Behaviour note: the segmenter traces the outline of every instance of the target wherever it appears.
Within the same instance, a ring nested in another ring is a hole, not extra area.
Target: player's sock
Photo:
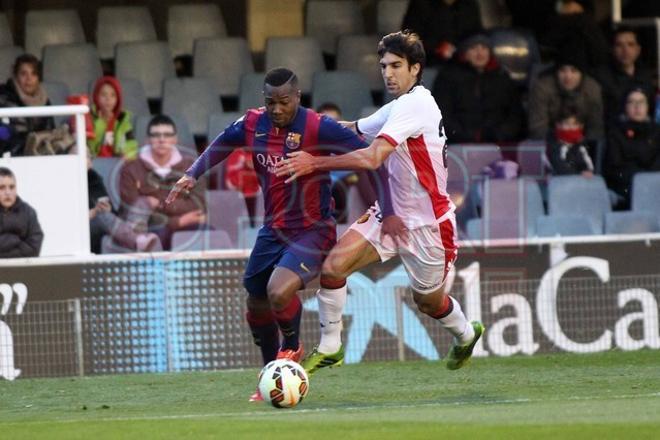
[[[474,338],[475,334],[472,326],[463,313],[460,304],[452,297],[448,295],[445,295],[445,299],[440,309],[433,317],[438,320],[445,329],[446,329],[456,338],[458,345],[464,345],[470,343]]]
[[[319,308],[319,317],[321,329],[321,335],[320,342],[317,349],[320,353],[332,354],[337,352],[341,346],[342,315],[347,296],[347,287],[345,279],[341,283],[335,282],[330,282],[322,278],[321,283],[321,287],[316,294]]]
[[[302,312],[302,305],[298,295],[294,295],[294,296],[287,306],[281,310],[275,310],[274,313],[279,328],[283,336],[282,349],[298,350],[299,346],[300,324]]]
[[[248,310],[246,314],[246,318],[251,330],[255,345],[259,346],[262,354],[264,365],[273,360],[275,360],[279,349],[279,329],[274,314],[269,310],[266,312],[257,312]]]

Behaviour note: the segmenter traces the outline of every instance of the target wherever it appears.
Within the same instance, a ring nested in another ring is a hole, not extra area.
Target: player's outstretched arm
[[[187,194],[196,186],[197,180],[193,177],[188,175],[184,175],[177,181],[173,187],[165,200],[165,204],[168,205],[172,203],[178,198],[181,193]]]
[[[279,162],[276,166],[276,172],[277,176],[290,176],[286,181],[286,184],[300,177],[315,171],[346,170],[358,170],[362,169],[375,170],[382,165],[385,160],[395,149],[389,142],[381,138],[377,138],[366,148],[356,150],[342,155],[332,156],[313,156],[308,153],[302,151],[289,153],[288,158]]]

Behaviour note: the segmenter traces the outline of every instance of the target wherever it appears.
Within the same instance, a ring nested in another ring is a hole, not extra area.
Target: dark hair
[[[555,122],[559,122],[571,118],[575,118],[579,122],[583,124],[585,123],[584,119],[581,115],[576,106],[571,104],[567,104],[560,107],[559,113],[557,117]]]
[[[418,82],[421,82],[426,56],[422,42],[417,34],[409,30],[405,30],[386,35],[379,41],[377,54],[381,58],[388,52],[406,59],[411,68],[414,64],[420,64],[420,69],[417,75]]]
[[[293,88],[297,88],[298,84],[298,79],[295,73],[287,68],[282,67],[278,67],[272,69],[266,73],[264,80],[264,85],[268,84],[273,87],[279,87],[286,84],[286,83],[290,83]]]
[[[17,76],[21,66],[24,64],[28,64],[32,66],[40,80],[42,79],[42,67],[41,63],[34,55],[30,54],[22,54],[16,58],[13,67],[13,75]]]
[[[172,119],[166,115],[160,114],[153,117],[150,121],[147,127],[147,135],[149,135],[152,127],[160,125],[168,125],[172,127],[175,133],[177,133],[176,125]]]
[[[655,111],[654,105],[655,101],[652,96],[649,95],[649,91],[644,88],[638,85],[634,85],[627,88],[622,96],[621,107],[621,113],[625,113],[626,109],[627,102],[630,95],[635,92],[641,93],[645,98],[647,103],[649,116],[652,117]]]
[[[328,111],[334,111],[338,113],[339,114],[341,114],[341,110],[339,106],[333,102],[325,102],[319,106],[316,110],[317,113],[322,113]]]
[[[8,168],[4,167],[0,167],[0,177],[10,177],[14,179],[15,181],[15,176],[13,172]]]
[[[634,35],[635,39],[635,40],[639,45],[639,36],[636,30],[630,26],[624,25],[620,26],[618,26],[614,31],[612,35],[612,43],[613,45],[616,41],[617,36],[624,33],[630,33]]]

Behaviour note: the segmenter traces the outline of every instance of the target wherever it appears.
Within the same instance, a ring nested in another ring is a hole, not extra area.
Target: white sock
[[[347,296],[347,286],[336,289],[332,289],[320,288],[316,293],[319,309],[319,317],[321,328],[321,337],[318,347],[318,351],[322,353],[331,354],[337,352],[341,345],[342,315]]]
[[[459,346],[460,345],[465,345],[471,342],[475,336],[474,330],[472,326],[465,316],[459,303],[453,297],[449,296],[450,301],[453,303],[453,310],[446,316],[438,320],[444,328],[448,330],[455,338]]]

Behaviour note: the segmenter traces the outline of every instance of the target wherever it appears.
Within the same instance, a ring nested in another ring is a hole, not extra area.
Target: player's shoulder
[[[396,103],[400,105],[410,105],[422,103],[435,102],[435,101],[430,91],[421,84],[413,87],[409,92],[402,95],[396,99]]]

